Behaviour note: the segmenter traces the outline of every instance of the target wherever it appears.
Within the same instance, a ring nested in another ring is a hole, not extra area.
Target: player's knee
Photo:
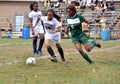
[[[40,37],[40,39],[44,40],[44,37]]]
[[[37,37],[34,37],[33,40],[37,41]]]
[[[46,48],[52,47],[50,45],[46,45]]]
[[[46,46],[47,50],[48,49],[52,47],[49,45]]]
[[[87,47],[86,51],[89,52],[92,50],[88,48]]]
[[[40,35],[40,39],[44,39],[44,35],[42,35],[41,37]]]
[[[82,56],[84,53],[84,51],[82,49],[78,49],[78,50]]]
[[[61,48],[61,45],[60,44],[56,44],[57,49],[58,48]]]
[[[37,42],[37,39],[33,39],[33,42]]]
[[[87,50],[87,52],[90,52],[92,50]]]

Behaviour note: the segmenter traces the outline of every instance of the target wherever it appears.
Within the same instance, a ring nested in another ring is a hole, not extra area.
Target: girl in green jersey
[[[83,52],[82,45],[81,45],[82,43],[86,51],[90,52],[92,49],[92,48],[96,46],[96,47],[100,48],[102,46],[100,44],[95,41],[88,41],[88,37],[87,36],[82,30],[82,23],[84,22],[88,23],[90,22],[86,21],[84,17],[78,14],[77,15],[76,8],[75,7],[70,5],[70,7],[69,5],[66,9],[67,13],[67,19],[66,17],[68,26],[65,31],[66,35],[69,31],[69,29],[71,33],[71,37],[74,44],[76,48],[80,53],[85,60],[86,60],[91,64],[93,64],[94,63],[84,51]]]

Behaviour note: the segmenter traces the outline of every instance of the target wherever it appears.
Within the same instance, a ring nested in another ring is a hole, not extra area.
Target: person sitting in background
[[[109,6],[110,11],[111,10],[115,10],[115,5],[113,1],[112,0]]]
[[[105,30],[106,28],[106,23],[107,19],[104,17],[103,16],[100,20],[102,30]]]
[[[101,2],[98,2],[96,8],[96,9],[98,13],[102,13],[102,7]]]
[[[108,7],[108,3],[104,0],[102,3],[102,10],[103,14],[107,11]]]
[[[9,29],[8,28],[9,33],[8,34],[9,38],[12,38],[13,32],[12,34],[13,28],[13,27],[11,23],[10,22],[8,27]]]
[[[100,23],[100,18],[101,20],[100,16],[97,16],[95,19],[96,23]]]
[[[90,6],[91,0],[87,0],[86,3],[86,7],[89,8]]]
[[[44,6],[48,8],[51,6],[51,0],[45,0],[44,2]]]
[[[76,2],[75,6],[78,12],[80,9],[80,5],[79,0],[76,0]]]
[[[54,5],[55,8],[59,8],[60,7],[60,3],[58,2],[55,4]]]
[[[87,1],[85,0],[81,0],[80,4],[80,8],[83,9],[87,8],[86,7],[86,5]]]
[[[75,6],[76,4],[76,0],[71,0],[71,5]]]
[[[93,0],[91,0],[90,6],[91,10],[94,10],[95,6],[95,4]]]
[[[97,7],[99,1],[97,0],[95,0],[95,3]]]

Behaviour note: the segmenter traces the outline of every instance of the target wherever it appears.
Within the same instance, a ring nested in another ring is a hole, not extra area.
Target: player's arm
[[[60,32],[61,31],[61,27],[59,25],[55,30],[51,30],[51,34],[52,33]]]
[[[38,23],[41,19],[42,13],[43,12],[39,11],[39,15],[35,24],[34,29],[36,27]]]
[[[88,25],[89,27],[90,22],[82,16],[80,16],[81,20],[80,18],[82,24],[82,28],[84,28],[84,26]]]
[[[91,23],[87,20],[85,20],[85,23],[89,24]]]
[[[42,25],[43,27],[44,33],[46,33],[43,21],[41,20]]]
[[[80,16],[81,23],[85,23],[89,24],[89,21],[87,20],[82,16]]]
[[[34,30],[32,22],[33,20],[34,19],[30,18],[30,27],[33,31],[33,28]]]
[[[66,29],[65,27],[65,34],[68,35],[69,31],[69,30],[68,26]]]
[[[34,29],[36,27],[38,23],[41,18],[41,16],[39,16],[35,24]]]
[[[54,31],[59,32],[61,31],[61,26],[57,26],[59,27]]]
[[[31,17],[30,20],[30,27],[32,31],[33,36],[34,34],[34,28],[32,23],[33,19]]]
[[[54,21],[55,25],[55,27],[56,29],[51,31],[51,33],[61,32],[59,31],[61,31],[61,27],[59,22],[57,22],[59,21],[55,19]]]

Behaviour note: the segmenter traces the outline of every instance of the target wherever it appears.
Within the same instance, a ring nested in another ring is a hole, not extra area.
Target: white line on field
[[[120,48],[120,46],[115,46],[117,47],[106,48],[99,50],[94,50],[90,52],[99,52],[111,50],[118,48]],[[19,63],[23,61],[24,60],[14,60],[16,61],[5,63],[0,63],[0,66],[6,65],[10,65]],[[51,57],[48,55],[44,55],[46,56],[36,57],[37,60],[42,59],[47,59]],[[76,52],[72,53],[64,53],[67,55],[76,54],[80,53],[76,50]],[[58,54],[57,53],[57,55],[58,55]]]
[[[120,46],[115,46],[117,47],[105,48],[100,50],[96,50],[94,49],[90,52],[97,52],[108,51],[113,49],[120,48]],[[80,53],[78,52],[74,52],[74,54]],[[70,54],[70,53],[69,52],[69,54]]]
[[[5,46],[3,45],[7,46],[5,45],[11,45],[7,43],[5,44],[0,44],[0,46]]]
[[[90,52],[97,52],[106,51],[118,48],[120,48],[120,46],[115,46],[117,47],[106,48],[99,50],[94,50]]]

